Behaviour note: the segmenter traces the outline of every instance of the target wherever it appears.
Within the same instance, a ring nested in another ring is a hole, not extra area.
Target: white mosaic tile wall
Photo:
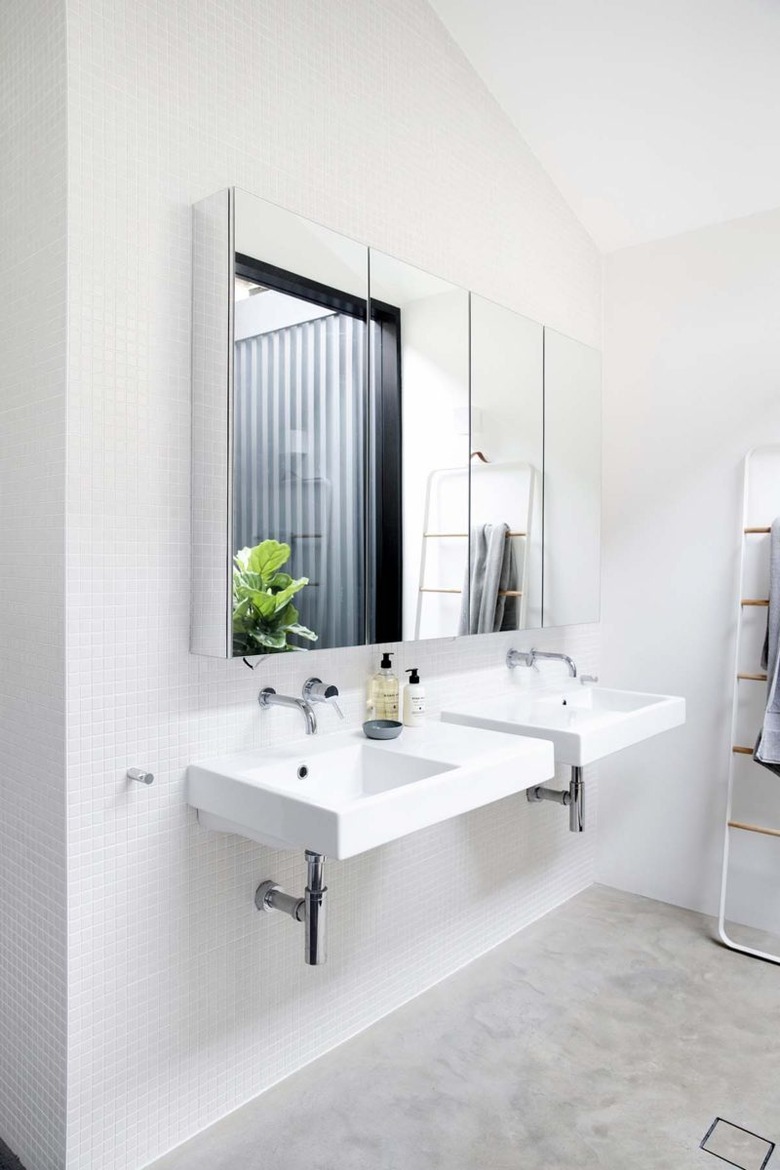
[[[593,834],[572,838],[560,810],[511,799],[331,868],[330,962],[326,968],[304,968],[300,935],[286,922],[259,917],[251,905],[255,884],[267,875],[294,889],[302,883],[302,859],[201,830],[183,799],[184,767],[193,759],[300,734],[294,716],[277,710],[262,718],[254,698],[261,684],[297,690],[309,668],[294,656],[256,671],[188,655],[189,580],[190,206],[197,199],[234,183],[517,308],[593,345],[600,341],[600,265],[591,242],[422,0],[166,0],[68,0],[70,170],[68,576],[71,603],[68,654],[70,1009],[69,1170],[135,1170],[569,897],[592,880]],[[403,665],[420,665],[435,700],[503,685],[506,636],[436,643],[405,652]],[[377,655],[360,649],[317,655],[317,672],[341,686],[351,722],[360,718],[364,681]],[[567,648],[590,670],[597,666],[598,630],[591,628],[533,636],[537,644]],[[151,768],[158,779],[150,790],[125,783],[125,769],[134,764]]]
[[[66,225],[65,9],[57,0],[2,0],[0,16],[0,428],[0,1138],[17,1150],[28,1167],[45,1170],[63,1167],[65,1154],[66,977],[66,857],[64,652],[65,319]]]

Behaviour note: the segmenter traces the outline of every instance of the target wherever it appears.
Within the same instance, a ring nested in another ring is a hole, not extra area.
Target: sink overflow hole
[[[304,779],[308,776],[309,770],[307,765],[302,764],[298,768],[297,773],[298,779]]]

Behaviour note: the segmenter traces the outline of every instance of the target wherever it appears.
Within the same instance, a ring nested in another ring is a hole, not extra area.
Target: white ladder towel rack
[[[734,815],[735,795],[742,801],[746,797],[753,809],[760,801],[758,786],[768,778],[770,785],[777,788],[777,806],[780,810],[780,776],[775,776],[752,760],[753,748],[758,731],[758,706],[755,695],[745,699],[744,687],[756,688],[763,713],[767,676],[759,667],[760,646],[763,641],[763,617],[768,606],[769,533],[772,520],[780,514],[780,443],[753,448],[745,458],[742,513],[740,531],[740,563],[730,748],[726,813],[718,926],[719,937],[726,946],[741,953],[780,964],[780,955],[745,945],[733,939],[725,926],[732,852],[732,834],[756,834],[763,838],[780,838],[780,815],[766,825],[763,816],[751,815],[749,819]],[[780,845],[778,841],[778,873],[780,869]],[[753,786],[753,792],[744,793],[747,786]]]

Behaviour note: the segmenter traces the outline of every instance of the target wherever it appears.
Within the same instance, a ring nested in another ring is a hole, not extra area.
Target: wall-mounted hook
[[[127,774],[127,779],[147,785],[151,785],[154,781],[154,774],[139,768],[133,767],[128,769]]]

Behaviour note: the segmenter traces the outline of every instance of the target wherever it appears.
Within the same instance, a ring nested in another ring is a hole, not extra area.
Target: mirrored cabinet
[[[192,651],[221,658],[535,628],[597,620],[600,492],[600,355],[506,308],[235,188],[203,200],[194,207]]]

